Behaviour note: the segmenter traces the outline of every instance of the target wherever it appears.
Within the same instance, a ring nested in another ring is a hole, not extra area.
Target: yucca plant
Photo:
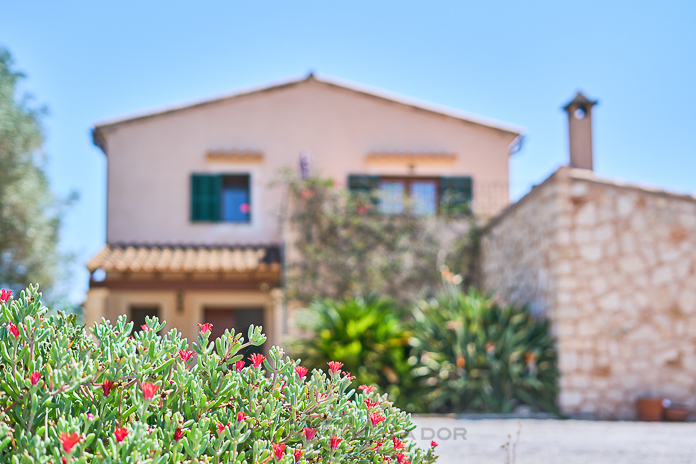
[[[445,290],[438,298],[421,302],[413,311],[412,337],[413,355],[418,360],[413,372],[422,388],[427,410],[434,412],[451,412],[474,411],[507,413],[522,405],[526,405],[537,411],[556,411],[557,380],[559,375],[556,364],[556,353],[547,322],[534,317],[526,307],[504,305],[474,290],[464,294],[458,287],[457,277],[445,272]]]
[[[409,349],[408,342],[410,335],[405,329],[401,319],[402,313],[392,300],[373,296],[364,299],[359,297],[342,300],[327,299],[317,299],[299,313],[298,326],[310,333],[309,337],[296,340],[292,345],[292,355],[301,358],[307,366],[317,368],[325,365],[329,360],[336,360],[344,363],[345,369],[355,376],[354,385],[376,385],[401,407],[411,411],[415,408],[410,394],[414,385],[408,362]]]

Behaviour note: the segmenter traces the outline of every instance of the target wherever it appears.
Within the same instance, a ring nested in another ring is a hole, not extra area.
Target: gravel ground
[[[574,464],[587,463],[598,464],[643,463],[696,464],[696,423],[662,423],[524,419],[459,419],[439,417],[415,416],[414,421],[418,426],[411,434],[421,446],[428,446],[433,433],[438,444],[439,464],[469,463],[474,464],[504,464],[507,460],[501,447],[507,440],[509,434],[516,434],[520,421],[522,425],[517,452],[516,464]],[[465,441],[461,429],[466,429]]]

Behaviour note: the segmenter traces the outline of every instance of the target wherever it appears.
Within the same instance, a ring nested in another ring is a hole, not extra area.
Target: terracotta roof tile
[[[270,264],[271,269],[278,270],[280,265],[276,262],[270,263],[263,262],[267,254],[267,248],[217,247],[193,247],[119,246],[106,245],[97,255],[88,262],[87,268],[91,271],[101,268],[107,271],[132,272],[243,272],[268,269]]]

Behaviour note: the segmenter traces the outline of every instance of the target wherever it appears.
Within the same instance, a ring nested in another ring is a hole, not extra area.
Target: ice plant
[[[5,303],[8,301],[12,294],[12,292],[11,290],[3,289],[1,290],[0,291],[0,302]]]
[[[334,374],[338,373],[340,371],[344,364],[340,362],[332,361],[331,361],[327,363],[331,372]]]
[[[430,445],[434,448],[438,446],[438,443],[433,440],[432,440]]]
[[[256,368],[260,367],[260,366],[266,358],[265,356],[257,353],[254,353],[250,355],[250,359],[252,362],[253,367]]]
[[[381,422],[385,420],[385,416],[383,414],[376,412],[374,412],[369,415],[369,418],[373,426],[377,425]]]
[[[191,464],[197,462],[248,462],[272,464],[363,462],[396,464],[396,452],[391,445],[374,446],[378,440],[385,442],[393,436],[406,437],[413,426],[408,414],[376,395],[353,397],[349,375],[314,372],[308,364],[306,373],[278,347],[253,357],[258,367],[237,371],[234,364],[246,350],[262,346],[266,339],[259,328],[250,329],[247,342],[235,331],[211,344],[206,334],[190,345],[177,331],[154,335],[165,326],[155,318],[148,319],[149,331],[129,340],[134,325],[123,315],[114,322],[103,320],[89,332],[72,317],[60,313],[49,316],[34,286],[0,313],[0,362],[7,367],[0,377],[0,392],[13,392],[16,396],[0,395],[0,462],[25,462],[28,455],[35,463],[94,464],[145,461],[160,464]],[[415,464],[433,464],[433,448],[423,450],[404,438],[408,451],[402,450]],[[9,328],[12,321],[18,326],[19,338],[14,338]],[[374,412],[387,418],[372,426],[379,418]],[[366,408],[370,398],[375,407]]]
[[[362,391],[366,394],[368,394],[372,391],[375,391],[377,388],[373,386],[361,385],[357,388]]]
[[[101,384],[101,385],[103,392],[103,396],[107,397],[110,393],[113,388],[114,388],[115,384],[111,381],[109,379],[105,379]]]
[[[241,371],[245,366],[245,361],[241,360],[240,360],[235,363],[236,370]]]
[[[405,446],[403,442],[396,437],[392,437],[393,446],[394,450],[403,449],[405,448]]]
[[[154,396],[159,388],[158,385],[152,383],[144,382],[141,385],[141,390],[142,388],[144,398],[147,400],[151,400]]]
[[[130,432],[124,427],[117,427],[114,431],[114,435],[116,439],[117,443],[119,443],[123,442]]]
[[[308,370],[306,367],[302,366],[296,366],[295,369],[295,371],[301,379],[304,379],[308,372]]]
[[[317,429],[308,427],[304,427],[303,430],[306,440],[309,441],[313,440],[317,432]]]
[[[8,326],[8,328],[14,337],[17,338],[19,337],[19,330],[17,326],[13,323],[9,323]]]
[[[211,332],[213,325],[210,323],[199,324],[201,323],[197,324],[199,326],[201,333],[206,334],[204,333]]]
[[[66,453],[70,453],[78,442],[81,440],[81,436],[77,432],[66,433],[68,432],[63,432],[59,434],[59,440],[63,448]]]
[[[368,398],[363,401],[368,409],[371,409],[378,405],[379,403],[376,402]]]
[[[285,453],[286,444],[278,444],[274,443],[273,445],[272,443],[272,447],[276,460],[281,460]]]
[[[186,349],[182,349],[178,351],[178,354],[181,360],[185,362],[185,363],[189,361],[189,359],[195,354],[191,351]]]
[[[149,330],[149,326],[148,328],[147,324],[143,324],[142,326],[141,324],[141,330],[145,331]]]

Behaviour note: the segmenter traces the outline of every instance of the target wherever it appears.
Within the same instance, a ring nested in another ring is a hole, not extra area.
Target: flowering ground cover
[[[247,361],[236,353],[250,345],[260,346],[266,340],[259,327],[250,328],[246,342],[241,335],[228,331],[213,343],[209,341],[211,325],[202,323],[197,341],[190,346],[175,329],[161,336],[164,323],[149,318],[142,331],[131,335],[133,326],[122,315],[113,326],[105,321],[91,328],[95,341],[73,315],[50,315],[41,302],[37,287],[30,287],[15,299],[5,290],[0,295],[0,462],[25,463],[85,463],[89,462],[156,463],[202,462],[261,463],[381,463],[418,464],[435,462],[434,445],[424,451],[406,438],[414,426],[409,416],[368,385],[356,390],[350,388],[352,377],[339,362],[329,362],[328,373],[316,369],[310,372],[297,360],[288,359],[280,348],[272,347],[267,357],[255,353]]]

